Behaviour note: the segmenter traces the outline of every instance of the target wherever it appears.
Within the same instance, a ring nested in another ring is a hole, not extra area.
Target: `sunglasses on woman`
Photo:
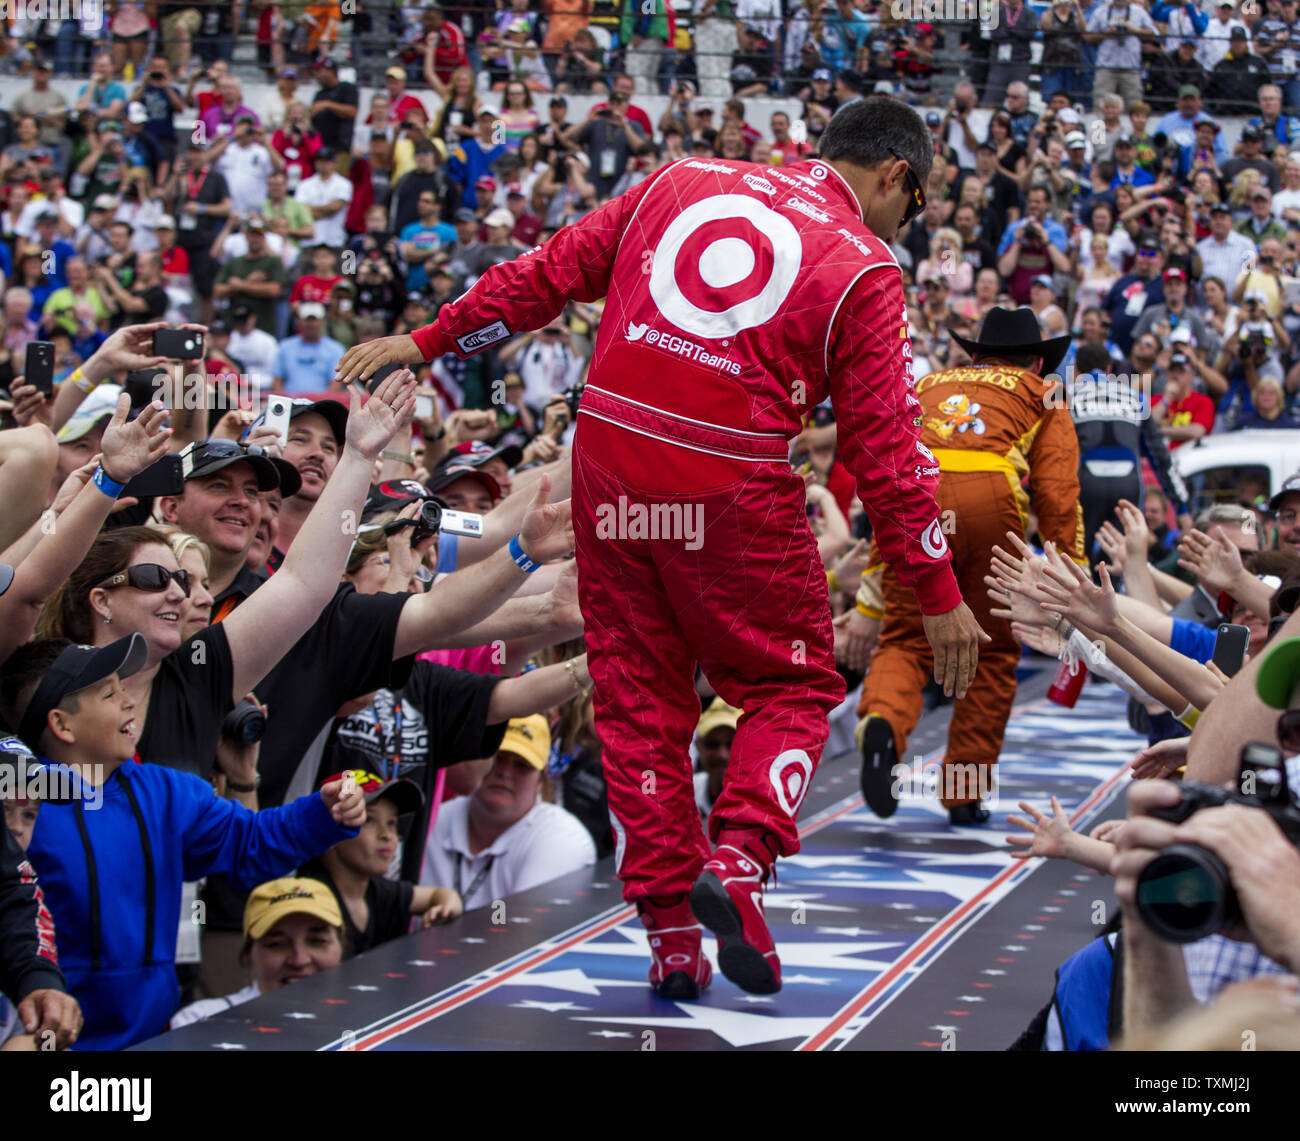
[[[900,226],[907,224],[921,213],[926,205],[926,196],[920,181],[915,174],[910,163],[891,149],[890,153],[898,160],[908,162],[905,174],[906,184],[911,197],[906,210],[900,222]]]
[[[170,571],[158,564],[142,564],[130,567],[108,579],[102,586],[108,588],[127,585],[134,589],[151,593],[160,593],[166,591],[170,582],[174,580],[188,599],[191,591],[190,573],[182,569]]]

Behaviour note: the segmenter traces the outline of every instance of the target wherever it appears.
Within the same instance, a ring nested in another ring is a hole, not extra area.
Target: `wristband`
[[[841,588],[839,582],[838,577],[833,567],[826,571],[828,589],[833,593],[841,593]]]
[[[225,786],[227,790],[239,793],[250,793],[255,791],[260,787],[261,781],[261,776],[257,773],[252,784],[242,784],[234,782],[230,777],[226,776]]]
[[[387,450],[383,450],[380,455],[384,458],[405,464],[409,466],[414,466],[414,458],[411,454]]]
[[[97,467],[91,479],[95,487],[111,499],[115,500],[120,497],[126,485],[113,481],[105,472],[102,465]]]
[[[90,380],[84,373],[79,365],[67,379],[76,389],[84,394],[89,394],[98,386],[96,382]]]
[[[518,534],[511,539],[509,546],[509,552],[516,565],[529,574],[534,573],[540,565],[529,558],[523,550],[520,541]]]
[[[868,606],[860,601],[855,604],[857,612],[871,619],[883,619],[883,611],[879,608]]]
[[[206,214],[206,204],[198,204],[198,211],[201,216]]]

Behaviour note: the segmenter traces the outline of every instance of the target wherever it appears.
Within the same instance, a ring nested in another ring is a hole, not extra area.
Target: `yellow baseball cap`
[[[735,730],[742,711],[729,705],[721,697],[715,697],[711,704],[704,710],[697,725],[696,734],[698,738],[704,738],[713,730],[720,727],[725,727]]]
[[[320,919],[336,927],[343,927],[343,920],[335,896],[325,884],[315,879],[286,877],[266,882],[254,889],[247,900],[243,920],[243,931],[245,938],[260,939],[283,917],[293,914],[307,914]]]
[[[551,748],[551,735],[546,718],[539,714],[524,718],[510,720],[498,751],[511,753],[520,756],[540,771],[545,771]]]

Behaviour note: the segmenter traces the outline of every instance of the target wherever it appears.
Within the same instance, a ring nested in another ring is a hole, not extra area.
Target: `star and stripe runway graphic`
[[[1110,685],[1091,685],[1068,711],[1039,698],[1021,701],[1008,725],[990,824],[956,828],[927,789],[941,760],[945,716],[925,719],[914,743],[936,745],[916,758],[897,813],[887,821],[876,818],[860,800],[857,757],[848,752],[824,762],[805,803],[800,854],[781,860],[765,903],[783,965],[783,990],[772,996],[747,995],[716,972],[700,1002],[659,1000],[645,984],[649,962],[644,930],[622,898],[609,861],[506,901],[505,916],[471,912],[456,923],[394,941],[335,969],[148,1043],[145,1049],[496,1050],[948,1049],[956,1036],[965,1048],[1004,1049],[1049,997],[1054,968],[1095,933],[1095,898],[1110,899],[1105,880],[1071,865],[1010,857],[1007,817],[1022,799],[1047,809],[1054,794],[1079,829],[1119,810],[1128,776],[1124,768],[1142,742],[1127,726],[1124,696]]]

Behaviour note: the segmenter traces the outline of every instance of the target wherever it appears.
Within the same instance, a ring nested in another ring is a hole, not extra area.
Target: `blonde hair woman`
[[[190,593],[182,609],[180,627],[183,642],[208,626],[214,599],[210,591],[210,549],[202,540],[172,524],[156,525],[156,530],[163,534],[180,568],[190,575]]]
[[[1101,299],[1105,297],[1112,285],[1121,275],[1119,270],[1109,258],[1110,240],[1105,233],[1094,233],[1089,248],[1090,258],[1086,268],[1082,258],[1076,272],[1076,278],[1079,282],[1076,298],[1076,313],[1091,307],[1101,307]]]

